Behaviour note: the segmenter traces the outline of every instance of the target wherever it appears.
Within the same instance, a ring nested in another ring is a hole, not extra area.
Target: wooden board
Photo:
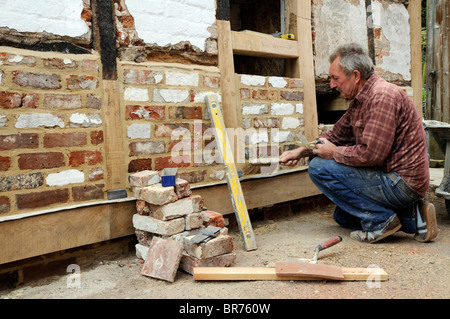
[[[324,280],[323,278],[311,277],[287,276],[278,276],[274,267],[195,267],[193,277],[194,280],[203,281],[201,280],[218,281],[267,280]],[[348,268],[342,267],[343,281],[365,281],[369,280],[380,281],[384,281],[388,280],[388,275],[382,268]]]
[[[277,262],[275,268],[277,276],[291,276],[307,278],[309,277],[313,277],[326,279],[343,280],[344,276],[341,267],[331,265],[319,264],[306,263],[294,262]]]

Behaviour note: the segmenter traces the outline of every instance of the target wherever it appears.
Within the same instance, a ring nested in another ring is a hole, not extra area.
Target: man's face
[[[355,70],[348,79],[345,74],[339,65],[340,57],[338,57],[330,64],[329,74],[331,78],[330,84],[330,88],[335,88],[341,93],[344,98],[349,99],[353,99],[358,92],[358,74],[355,74]]]

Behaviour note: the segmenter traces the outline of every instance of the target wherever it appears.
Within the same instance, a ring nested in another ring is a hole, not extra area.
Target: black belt
[[[408,185],[402,178],[395,174],[391,172],[392,173],[387,173],[387,175],[391,180],[395,182],[398,178],[399,180],[397,186],[403,190],[407,195],[414,199],[418,199],[422,197]]]

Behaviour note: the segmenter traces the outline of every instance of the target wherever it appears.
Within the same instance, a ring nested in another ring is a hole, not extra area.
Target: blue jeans
[[[414,205],[420,198],[417,194],[403,191],[405,186],[412,190],[397,174],[394,181],[387,174],[374,168],[356,167],[340,164],[335,161],[316,157],[309,162],[309,175],[314,184],[337,206],[333,217],[339,225],[353,230],[374,231],[380,229],[392,215],[397,214],[402,225],[401,230],[407,233],[416,233],[417,229],[414,214]],[[398,186],[400,181],[404,184],[403,188]]]

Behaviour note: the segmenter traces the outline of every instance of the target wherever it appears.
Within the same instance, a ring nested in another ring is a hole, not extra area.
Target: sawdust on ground
[[[294,258],[312,258],[314,249],[320,243],[338,234],[344,238],[342,242],[320,253],[318,263],[354,268],[379,266],[389,274],[389,280],[377,283],[361,281],[347,282],[333,281],[194,281],[191,275],[179,270],[173,283],[142,276],[140,272],[142,264],[133,251],[117,260],[101,260],[88,269],[82,269],[76,283],[72,274],[48,277],[18,288],[0,291],[0,298],[7,299],[170,299],[182,300],[187,299],[325,299],[448,299],[450,295],[450,218],[446,210],[444,200],[435,196],[433,191],[426,196],[436,205],[440,234],[433,243],[419,243],[410,235],[400,232],[375,244],[366,244],[355,241],[349,238],[350,231],[339,227],[332,218],[333,204],[322,207],[294,213],[292,211],[279,214],[276,219],[268,219],[252,222],[258,248],[252,252],[244,250],[238,227],[231,225],[228,232],[233,238],[237,255],[234,266],[255,267],[271,267],[278,261]]]

